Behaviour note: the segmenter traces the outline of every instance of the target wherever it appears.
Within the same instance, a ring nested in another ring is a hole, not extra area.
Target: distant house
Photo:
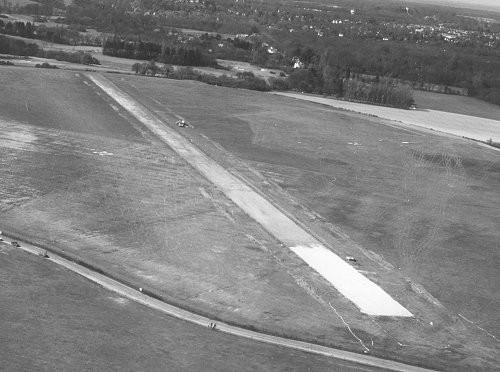
[[[444,33],[442,35],[445,40],[445,41],[449,41],[453,40],[457,38],[457,35],[452,34],[448,34]]]
[[[294,62],[294,69],[303,69],[305,68],[305,64],[304,63],[300,61],[299,57],[293,57],[292,61]]]

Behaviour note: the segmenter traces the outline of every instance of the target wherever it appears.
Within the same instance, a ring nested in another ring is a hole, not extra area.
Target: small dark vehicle
[[[12,240],[11,245],[17,247],[21,247],[21,246],[17,241],[13,241]]]

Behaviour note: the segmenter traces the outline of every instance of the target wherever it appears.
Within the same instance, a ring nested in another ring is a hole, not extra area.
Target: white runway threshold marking
[[[122,91],[101,75],[87,75],[92,81],[112,98],[146,126],[203,175],[245,212],[285,245],[335,287],[343,295],[357,306],[361,312],[373,316],[389,316],[410,317],[414,316],[409,311],[396,301],[381,288],[324,246],[315,238],[254,190],[199,150],[184,137],[170,128],[130,96]]]

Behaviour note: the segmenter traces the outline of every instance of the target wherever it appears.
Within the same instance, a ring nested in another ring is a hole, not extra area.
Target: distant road
[[[486,141],[491,138],[494,142],[500,142],[500,114],[499,120],[495,120],[441,111],[433,110],[407,110],[353,102],[296,93],[282,92],[272,92],[275,94],[288,97],[322,104],[347,110],[375,116],[386,119],[397,121],[458,136],[470,138],[482,141]]]

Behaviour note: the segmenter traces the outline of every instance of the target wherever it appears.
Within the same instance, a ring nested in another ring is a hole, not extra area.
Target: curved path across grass
[[[354,353],[295,340],[264,334],[219,322],[214,330],[258,341],[304,351],[370,367],[374,370],[384,369],[389,371],[420,372],[427,372],[431,370],[388,360],[380,359],[372,356]],[[80,275],[105,288],[129,299],[174,317],[194,323],[205,327],[213,321],[209,318],[195,314],[148,296],[142,292],[142,288],[132,288],[106,276],[62,257],[50,251],[46,259]],[[21,242],[20,249],[35,255],[42,256],[46,250],[27,243]],[[4,244],[10,244],[13,239],[4,239]],[[359,368],[368,371],[372,371],[372,369]]]

